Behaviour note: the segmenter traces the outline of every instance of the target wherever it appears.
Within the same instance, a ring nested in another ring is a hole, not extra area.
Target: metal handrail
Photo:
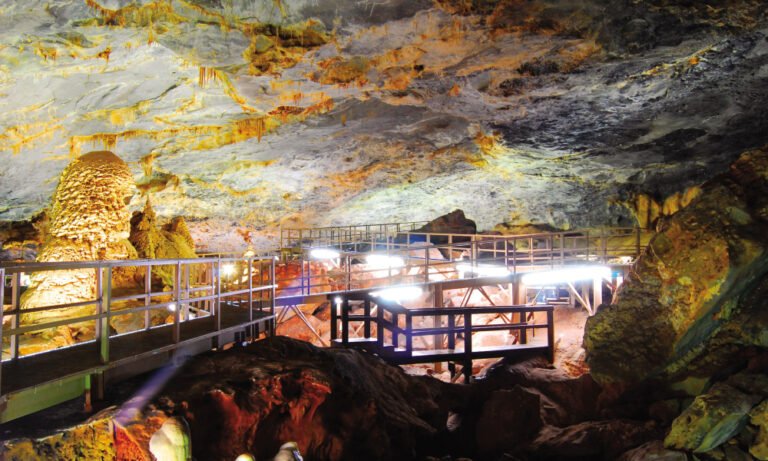
[[[428,221],[415,221],[411,222],[365,224],[357,225],[316,227],[294,228],[280,228],[280,248],[304,247],[304,239],[319,240],[321,245],[327,245],[331,243],[344,243],[351,241],[370,240],[372,236],[390,236],[408,230],[413,230],[428,223]]]
[[[201,337],[222,331],[222,302],[234,302],[248,310],[248,319],[242,325],[249,328],[256,321],[275,317],[275,258],[257,259],[251,258],[216,258],[188,259],[14,263],[0,265],[0,320],[7,315],[12,315],[11,327],[3,329],[0,321],[0,340],[7,339],[10,345],[10,355],[6,355],[4,347],[0,347],[0,361],[14,361],[32,354],[20,354],[21,336],[27,333],[88,322],[95,324],[95,334],[93,339],[66,346],[94,343],[98,346],[94,351],[99,354],[101,365],[110,365],[110,340],[115,337],[168,326],[172,334],[164,348],[178,346],[182,341],[180,333],[181,324],[193,319],[189,312],[215,319],[209,331],[204,331]],[[96,287],[92,299],[26,309],[21,309],[21,275],[41,272],[50,273],[58,271],[93,271],[91,282]],[[144,287],[141,292],[113,297],[112,270],[123,267],[144,268]],[[110,322],[113,318],[128,315],[140,315],[144,312],[143,327],[127,332],[119,333],[110,331]],[[172,291],[152,290],[152,269],[161,266],[172,267],[174,284]],[[154,326],[150,324],[152,310],[174,307],[172,323]],[[49,312],[55,314],[41,323],[22,324],[23,314]],[[55,313],[67,308],[86,308],[93,305],[91,312],[56,318]],[[232,264],[235,271],[230,280],[223,280],[222,266]],[[11,295],[11,310],[5,308],[6,282],[9,278]],[[144,305],[130,306],[131,300]],[[168,297],[157,303],[159,297]]]
[[[476,268],[493,265],[504,268],[513,274],[540,269],[547,269],[575,263],[613,263],[619,265],[630,265],[625,261],[616,261],[620,257],[628,257],[634,261],[643,251],[643,243],[646,231],[638,228],[615,228],[595,232],[563,231],[559,232],[517,235],[497,235],[406,232],[402,234],[404,242],[383,242],[378,246],[371,246],[365,251],[339,251],[340,256],[331,263],[332,270],[316,273],[317,262],[311,258],[312,248],[303,248],[300,253],[294,255],[295,259],[284,258],[282,266],[299,266],[298,275],[281,277],[279,292],[281,296],[314,295],[343,290],[428,282],[430,272],[438,271],[445,276],[458,276],[457,262]],[[378,254],[390,257],[400,257],[403,261],[403,267],[381,268],[365,268],[354,263],[370,254]],[[442,255],[437,259],[430,256],[430,251],[439,251]],[[435,236],[449,243],[432,244]],[[632,238],[632,243],[615,240]],[[412,236],[420,237],[418,241],[412,242]],[[418,268],[420,273],[413,273]]]
[[[353,329],[351,323],[363,323],[363,344],[365,348],[396,364],[420,362],[427,363],[446,359],[463,361],[466,381],[470,379],[472,359],[484,357],[507,355],[516,349],[523,349],[528,342],[527,330],[547,329],[546,344],[537,347],[545,349],[550,360],[554,361],[554,308],[550,305],[542,305],[423,308],[409,308],[393,302],[381,301],[367,293],[363,300],[364,315],[351,314],[352,307],[347,297],[331,308],[331,340],[349,347],[352,343],[350,333]],[[491,331],[516,331],[519,346],[504,346],[485,348],[481,351],[475,350],[472,345],[473,334]],[[447,340],[447,351],[434,345],[432,349],[416,349],[413,339],[420,336],[433,336],[441,342]],[[484,325],[474,324],[473,316],[489,314],[511,315],[502,324]],[[420,327],[414,326],[414,318],[424,318],[446,317],[447,325]],[[528,323],[528,314],[538,312],[546,314],[546,323]],[[459,340],[463,340],[463,348],[455,348]],[[424,352],[418,358],[413,357],[416,351]],[[376,305],[376,315],[372,314],[372,304]],[[518,314],[519,321],[513,321],[514,314]],[[371,337],[373,326],[376,330],[375,337]],[[463,325],[457,321],[457,317],[463,320]]]

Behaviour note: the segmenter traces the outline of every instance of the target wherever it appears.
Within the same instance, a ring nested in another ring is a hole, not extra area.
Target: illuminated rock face
[[[693,394],[698,394],[714,379],[745,366],[760,349],[768,347],[768,310],[765,305],[768,288],[768,246],[765,236],[768,231],[768,149],[745,152],[731,167],[729,172],[703,185],[701,195],[686,208],[670,218],[659,234],[652,239],[646,254],[639,259],[634,271],[621,288],[616,305],[603,308],[588,321],[584,341],[592,374],[598,381],[626,386],[649,380],[678,385]]]
[[[723,171],[742,151],[768,143],[765,112],[766,10],[762,1],[707,2],[506,0],[472,1],[391,0],[386,2],[347,0],[214,1],[6,0],[0,8],[0,159],[7,168],[0,173],[0,220],[27,220],[46,205],[67,159],[89,149],[110,149],[128,162],[141,191],[151,191],[158,217],[188,216],[192,234],[215,250],[235,226],[272,233],[281,224],[323,225],[428,220],[460,207],[484,230],[504,221],[511,224],[542,223],[560,227],[607,224],[650,223],[669,198]],[[136,197],[130,207],[139,211],[144,201]]]
[[[130,228],[129,213],[127,202],[133,191],[133,178],[125,162],[111,152],[99,151],[83,155],[69,165],[63,172],[50,209],[50,223],[37,261],[43,262],[130,259],[136,257],[136,251],[127,239]],[[40,272],[33,274],[29,289],[24,293],[21,301],[22,309],[76,302],[95,299],[96,282],[94,270],[72,270],[70,271]],[[93,312],[93,306],[50,311],[22,315],[22,323],[40,323],[51,317],[63,317]],[[128,271],[116,272],[113,284],[117,286],[132,282],[132,274]]]
[[[183,218],[177,217],[164,226],[159,227],[156,221],[156,214],[148,200],[143,211],[134,213],[131,219],[131,232],[129,240],[138,253],[138,257],[144,259],[187,259],[196,257],[194,242]],[[174,268],[167,266],[155,266],[152,271],[153,277],[153,284],[160,283],[165,286],[172,287],[174,283]]]

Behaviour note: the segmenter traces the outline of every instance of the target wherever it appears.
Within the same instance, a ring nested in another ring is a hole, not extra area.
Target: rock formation
[[[142,413],[114,422],[112,449],[118,459],[149,460],[150,440],[169,439],[161,429],[169,418],[182,418],[189,423],[194,458],[199,459],[229,461],[246,452],[260,459],[270,459],[286,441],[295,441],[305,460],[425,460],[467,457],[474,459],[516,459],[528,461],[583,460],[614,460],[621,454],[663,436],[662,425],[642,414],[637,418],[601,415],[596,401],[601,388],[587,375],[572,379],[538,357],[518,363],[498,362],[470,385],[448,384],[427,376],[414,377],[374,356],[348,349],[321,349],[287,337],[272,337],[248,346],[208,353],[190,360]],[[104,434],[92,433],[88,441],[58,434],[41,440],[16,440],[6,443],[6,459],[13,460],[50,450],[53,441],[64,439],[67,446],[58,448],[63,452],[93,445]],[[98,421],[116,413],[114,409],[93,418]]]
[[[47,231],[37,259],[42,262],[107,260],[136,258],[136,252],[128,240],[130,227],[127,203],[132,193],[133,178],[127,164],[112,152],[100,151],[83,155],[74,161],[63,171],[50,208]],[[60,271],[38,272],[33,275],[29,289],[24,294],[21,301],[22,310],[31,308],[90,300],[95,298],[96,278],[93,270]],[[22,314],[22,323],[41,323],[51,318],[84,315],[93,311],[93,305],[52,311]],[[132,274],[116,270],[114,282],[116,286],[132,283]]]
[[[592,376],[616,395],[634,396],[634,401],[695,395],[692,403],[682,402],[682,413],[674,419],[664,441],[665,448],[703,453],[711,459],[767,459],[765,426],[768,392],[768,334],[768,245],[765,236],[768,231],[768,148],[745,152],[727,172],[702,185],[700,195],[687,207],[668,218],[622,287],[614,305],[604,306],[587,323],[584,341]],[[666,452],[656,444],[626,456],[626,460],[653,451],[662,459],[676,459],[675,454]]]
[[[674,215],[651,243],[620,291],[617,304],[603,307],[587,324],[585,343],[592,374],[601,383],[627,386],[648,380],[658,380],[671,385],[676,383],[695,395],[714,378],[742,368],[758,349],[768,347],[768,311],[766,304],[768,289],[768,244],[764,238],[768,228],[768,149],[745,152],[728,172],[702,185],[702,194],[686,208]]]
[[[187,259],[196,257],[194,242],[190,234],[185,221],[182,217],[175,217],[168,223],[162,226],[158,225],[155,213],[148,198],[142,212],[134,212],[130,220],[131,231],[129,240],[136,250],[139,258],[150,259]],[[154,266],[153,271],[153,283],[160,283],[167,287],[172,287],[174,283],[174,268],[166,266]]]

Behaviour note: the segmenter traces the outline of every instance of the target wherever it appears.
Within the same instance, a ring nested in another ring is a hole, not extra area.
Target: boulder
[[[99,418],[70,428],[64,431],[37,440],[29,439],[5,442],[0,449],[0,457],[5,461],[50,460],[73,460],[77,459],[98,460],[117,459],[117,451],[113,436],[114,424],[110,418]]]
[[[595,418],[599,415],[596,403],[601,392],[600,386],[587,374],[577,377],[571,377],[563,371],[552,367],[544,357],[537,357],[517,363],[501,361],[476,378],[480,392],[490,393],[492,389],[510,389],[520,385],[541,396],[541,414],[545,423],[560,426],[567,426]]]
[[[751,411],[749,415],[750,423],[758,428],[758,432],[756,437],[749,449],[749,453],[757,459],[763,461],[768,460],[768,400],[765,400]]]
[[[139,258],[148,259],[187,259],[196,258],[194,242],[185,221],[182,217],[175,217],[168,223],[162,226],[158,225],[156,215],[148,198],[142,212],[134,212],[130,220],[130,241],[136,249]],[[175,266],[152,266],[152,284],[168,287],[172,287],[174,283],[174,276]],[[191,278],[194,282],[194,273]]]
[[[544,423],[540,415],[541,401],[540,394],[532,390],[520,386],[516,386],[510,390],[498,390],[493,392],[485,402],[475,428],[478,450],[481,455],[486,456],[493,454],[499,454],[514,448],[535,436]]]
[[[536,455],[537,459],[549,459],[566,460],[570,459],[613,460],[630,449],[646,443],[659,435],[659,429],[652,423],[624,420],[609,420],[605,421],[589,421],[566,427],[545,426],[527,450]]]
[[[618,293],[616,304],[599,310],[587,323],[584,340],[588,363],[594,378],[600,383],[626,387],[648,380],[676,386],[694,395],[700,393],[713,375],[746,366],[749,347],[768,347],[768,296],[768,241],[765,237],[768,227],[768,148],[744,153],[727,172],[704,184],[698,197],[687,207],[670,217],[662,230],[655,236]]]
[[[698,396],[688,408],[677,418],[673,422],[669,433],[664,441],[665,447],[698,452],[706,452],[714,449],[739,433],[748,420],[750,411],[760,398],[742,392],[727,384],[717,383],[705,394]]]
[[[447,214],[439,217],[431,221],[425,225],[413,231],[419,233],[441,233],[464,234],[477,234],[477,227],[475,222],[467,218],[462,210],[455,210]]]
[[[672,450],[665,448],[662,441],[655,440],[644,444],[623,454],[617,461],[687,461],[688,457],[684,452]]]
[[[422,234],[426,233],[447,234],[477,234],[477,226],[475,222],[467,218],[462,210],[455,210],[447,214],[439,217],[433,220],[421,227],[412,231],[413,233]],[[417,243],[430,243],[434,245],[447,245],[449,241],[453,244],[465,243],[470,241],[471,237],[457,237],[450,239],[446,236],[430,236],[428,242],[425,236],[417,235],[407,236],[399,233],[395,240],[396,243],[405,244],[407,240],[411,244]],[[458,251],[451,255],[445,249],[441,249],[440,252],[443,257],[459,257]]]

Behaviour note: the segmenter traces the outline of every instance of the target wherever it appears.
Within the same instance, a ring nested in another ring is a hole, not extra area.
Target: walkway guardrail
[[[280,249],[290,248],[325,247],[332,246],[357,251],[362,244],[375,242],[393,237],[402,232],[413,231],[428,223],[428,221],[418,221],[414,222],[371,224],[343,226],[336,226],[309,228],[280,228]]]
[[[275,317],[275,260],[232,257],[167,260],[125,260],[115,261],[8,263],[0,267],[0,319],[6,320],[11,328],[0,326],[0,360],[6,365],[28,357],[90,344],[94,360],[86,359],[83,367],[97,363],[106,368],[113,362],[130,360],[134,356],[154,351],[171,350],[186,342],[215,337],[223,331],[238,328],[249,330],[257,324]],[[35,298],[47,300],[44,304],[25,308],[23,301],[25,290],[53,290],[57,279],[61,279],[60,294]],[[71,298],[71,283],[81,284],[81,295]],[[6,394],[6,377],[0,375],[0,394]]]
[[[345,251],[334,246],[301,248],[301,252],[290,258],[284,258],[278,269],[281,273],[278,296],[310,295],[393,285],[426,283],[436,278],[462,278],[525,272],[574,264],[592,263],[630,265],[642,252],[653,233],[637,228],[614,228],[594,231],[572,231],[519,235],[496,235],[402,232],[396,238],[372,243],[365,251]],[[323,256],[318,256],[316,250],[322,250]]]
[[[344,297],[331,309],[331,339],[333,343],[345,347],[356,346],[376,354],[393,364],[432,363],[445,361],[462,363],[465,380],[470,381],[473,360],[483,358],[493,358],[533,352],[545,353],[552,362],[555,349],[553,305],[515,306],[447,307],[407,308],[395,302],[383,300],[367,294],[362,301],[362,313],[354,313],[350,299]],[[477,333],[508,331],[514,340],[511,344],[480,347],[473,347],[473,339]],[[529,341],[529,332],[545,329],[546,335],[533,342]],[[494,316],[498,321],[494,323],[481,323],[476,320],[477,316]],[[416,339],[427,336],[434,338],[431,348],[426,342],[422,346],[417,345]],[[362,325],[362,336],[351,337],[350,332],[358,331]],[[536,318],[535,313],[543,314],[544,319]]]

